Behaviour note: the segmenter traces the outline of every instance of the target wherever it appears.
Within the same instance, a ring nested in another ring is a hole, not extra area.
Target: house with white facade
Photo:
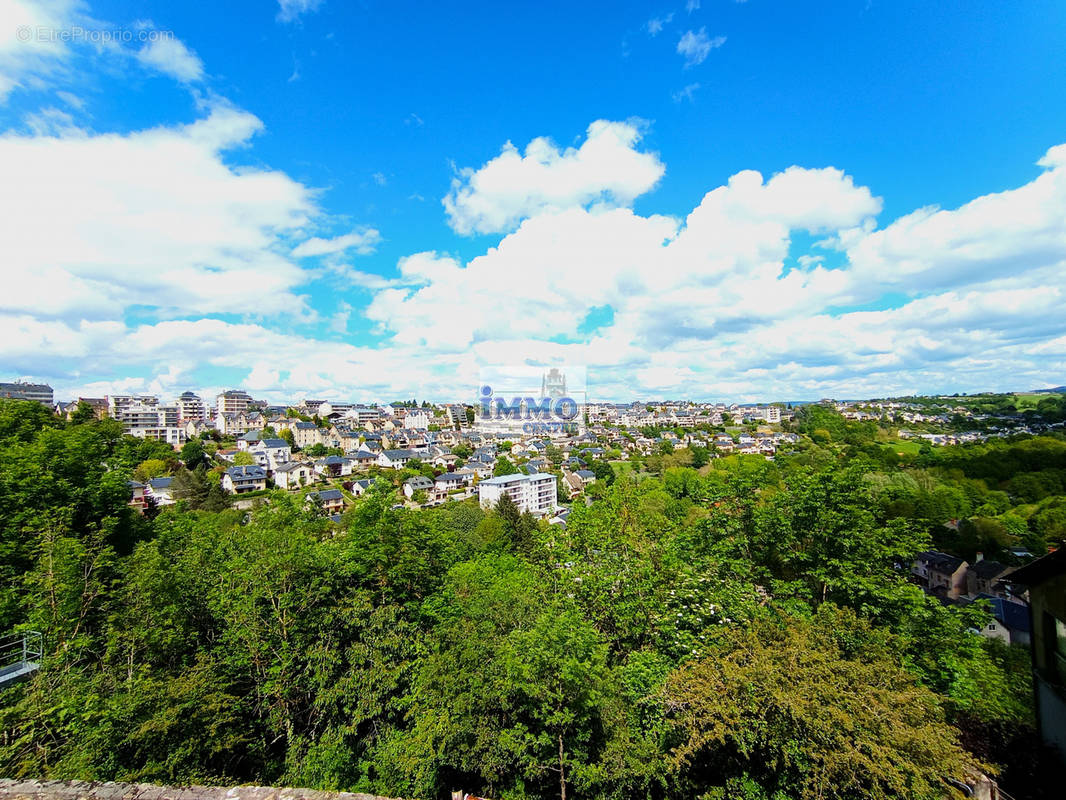
[[[418,458],[418,454],[411,450],[405,449],[387,449],[378,454],[377,464],[383,468],[396,469],[401,469],[412,459]]]
[[[283,489],[294,489],[312,484],[315,479],[314,471],[311,465],[303,462],[287,462],[276,466],[274,470],[274,479],[277,486]]]
[[[283,439],[266,439],[261,441],[249,450],[260,466],[270,471],[276,470],[277,466],[289,462],[292,456],[291,449],[288,443]]]
[[[257,465],[231,467],[223,473],[221,484],[224,491],[235,494],[239,494],[266,489],[267,473],[263,468]]]

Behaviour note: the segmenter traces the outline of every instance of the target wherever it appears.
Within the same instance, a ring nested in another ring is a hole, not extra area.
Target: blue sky
[[[220,5],[0,0],[0,166],[10,178],[0,186],[0,241],[8,242],[7,277],[16,291],[0,304],[0,374],[49,380],[62,396],[120,391],[178,392],[240,385],[273,399],[326,395],[371,400],[467,397],[481,365],[518,362],[588,364],[591,396],[609,400],[658,396],[737,400],[1022,388],[1066,384],[1066,150],[1052,150],[1066,141],[1066,7],[1056,2],[773,2],[769,0],[590,4],[251,2]],[[54,41],[39,32],[126,31],[125,41]]]

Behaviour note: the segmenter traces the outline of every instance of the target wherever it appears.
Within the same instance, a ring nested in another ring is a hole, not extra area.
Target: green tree
[[[193,438],[186,442],[183,446],[179,456],[187,469],[195,469],[202,465],[207,465],[208,461],[203,446],[203,442],[198,438]]]
[[[886,800],[902,796],[940,800],[945,794],[944,775],[960,780],[977,764],[961,747],[945,721],[935,696],[900,669],[891,653],[884,647],[851,654],[839,640],[851,627],[869,633],[863,624],[848,615],[825,614],[810,622],[798,619],[756,620],[749,626],[728,630],[714,656],[690,662],[670,677],[665,698],[682,741],[671,757],[684,782],[698,792],[717,786],[731,796],[746,780],[755,783],[769,797],[817,798]]]

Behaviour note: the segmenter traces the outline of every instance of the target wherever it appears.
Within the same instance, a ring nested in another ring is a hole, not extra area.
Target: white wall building
[[[207,416],[206,408],[202,398],[190,391],[181,394],[176,403],[179,410],[179,415],[181,423],[186,423],[193,420],[200,421],[206,420]]]
[[[149,396],[109,396],[108,401],[109,416],[121,422],[125,433],[140,438],[152,439],[165,442],[175,447],[181,445],[186,439],[186,430],[178,424],[179,412],[177,406],[159,406],[157,397]]]
[[[477,486],[480,505],[485,508],[494,507],[502,496],[506,494],[513,500],[521,511],[539,515],[553,513],[557,506],[557,484],[555,475],[543,473],[535,473],[530,475],[516,474],[495,477],[483,480]]]

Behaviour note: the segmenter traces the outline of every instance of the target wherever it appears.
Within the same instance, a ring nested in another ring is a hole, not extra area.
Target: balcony
[[[28,632],[20,634],[11,634],[0,638],[0,688],[4,688],[29,678],[39,669],[43,653],[43,635],[38,632]]]

